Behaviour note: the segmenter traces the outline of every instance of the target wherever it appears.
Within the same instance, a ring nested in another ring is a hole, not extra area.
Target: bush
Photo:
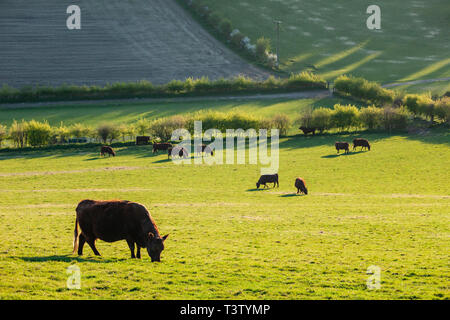
[[[117,126],[113,124],[109,123],[105,123],[100,125],[96,128],[97,135],[105,145],[107,141],[109,138],[109,142],[112,143],[112,141],[116,139],[120,136],[120,132]]]
[[[149,121],[144,118],[140,118],[135,124],[134,127],[135,131],[138,135],[143,136],[148,132],[150,124]]]
[[[326,130],[327,130],[331,129],[332,125],[333,114],[333,110],[332,110],[328,108],[321,107],[314,110],[311,115],[311,123],[310,128],[316,128],[318,129],[320,133],[322,133]]]
[[[311,72],[304,71],[302,72],[297,74],[291,73],[289,77],[286,81],[286,87],[291,88],[298,88],[313,87],[313,86],[322,88],[326,88],[327,86],[326,80],[321,77],[321,76],[314,74]]]
[[[80,123],[77,123],[68,128],[70,137],[80,138],[89,136],[90,130],[87,126]]]
[[[184,116],[177,115],[172,117],[164,118],[157,119],[151,122],[149,126],[149,130],[152,135],[159,138],[165,142],[170,140],[173,132],[178,129],[182,129],[186,127],[187,120]]]
[[[335,104],[332,115],[332,122],[334,126],[342,130],[346,129],[350,129],[352,127],[359,125],[358,119],[359,121],[359,111],[356,107],[352,105],[348,105],[344,106],[339,104]]]
[[[337,92],[345,96],[351,96],[361,100],[368,103],[372,103],[381,106],[392,103],[394,99],[395,94],[393,91],[382,88],[380,85],[374,82],[370,82],[363,78],[349,77],[344,75],[337,78],[334,83],[334,87]]]
[[[434,102],[429,95],[421,94],[409,94],[405,96],[405,103],[404,103],[407,108],[414,116],[421,115],[428,117],[433,118],[434,113],[433,112],[433,106]]]
[[[435,113],[437,117],[443,121],[450,123],[450,97],[442,97],[441,99],[436,101],[435,104]]]
[[[4,140],[5,140],[7,136],[7,127],[1,124],[0,125],[0,149],[3,141]]]
[[[23,119],[20,123],[15,120],[14,120],[9,130],[9,135],[13,142],[17,147],[23,148],[26,144],[26,130],[27,124]]]
[[[410,119],[410,115],[407,109],[403,108],[404,107],[398,108],[386,107],[385,109],[384,107],[383,122],[384,128],[390,132],[393,130],[405,130],[407,127]]]
[[[265,62],[269,53],[271,50],[271,46],[270,39],[262,37],[256,40],[256,55],[257,59],[261,61],[261,62]]]
[[[40,122],[32,120],[27,123],[25,131],[26,133],[27,141],[32,147],[47,145],[50,140],[52,133],[52,129],[48,122]]]
[[[276,114],[271,118],[270,122],[271,128],[278,129],[279,131],[280,136],[286,136],[291,125],[291,121],[289,117],[287,115],[283,114]]]
[[[375,129],[381,127],[383,122],[383,109],[379,108],[378,108],[373,105],[374,106],[368,106],[370,107],[360,109],[359,113],[359,117],[361,125],[369,129]]]
[[[231,42],[234,46],[238,48],[242,48],[242,40],[243,40],[245,36],[240,32],[237,29],[236,32],[232,32],[230,38]]]
[[[223,19],[220,23],[219,29],[222,34],[226,36],[226,38],[229,38],[232,31],[232,25],[230,20],[228,19]]]

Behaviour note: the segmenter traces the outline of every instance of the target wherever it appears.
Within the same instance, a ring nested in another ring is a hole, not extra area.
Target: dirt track
[[[16,87],[32,84],[52,85],[71,84],[103,85],[109,82],[148,80],[156,84],[165,83],[173,79],[207,76],[211,79],[234,76],[241,74],[260,79],[268,76],[268,74],[248,64],[212,37],[204,30],[181,8],[172,0],[134,0],[130,1],[110,0],[87,1],[47,0],[26,1],[22,0],[1,0],[0,5],[0,86],[5,83]],[[75,3],[81,7],[81,30],[68,30],[66,26],[66,7]]]

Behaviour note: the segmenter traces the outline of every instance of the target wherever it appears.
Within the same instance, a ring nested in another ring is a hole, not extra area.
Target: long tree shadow
[[[20,257],[23,261],[30,262],[75,262],[73,261],[80,262],[103,263],[108,263],[122,261],[127,260],[125,259],[106,259],[98,257],[89,257],[85,258],[78,256],[74,256],[70,254],[66,254],[68,255],[54,255],[50,256],[32,257]]]

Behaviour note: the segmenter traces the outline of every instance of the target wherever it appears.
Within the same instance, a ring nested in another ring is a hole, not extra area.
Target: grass
[[[350,140],[358,135],[327,135],[314,137],[292,136],[280,140],[280,188],[261,191],[254,190],[260,167],[255,165],[175,165],[162,154],[153,156],[150,147],[127,146],[118,149],[116,158],[99,158],[97,149],[0,153],[0,298],[7,299],[449,299],[448,234],[449,181],[446,172],[450,165],[449,132],[438,130],[424,136],[365,134],[373,145],[372,151],[337,156],[333,144],[336,140]],[[147,205],[162,234],[170,233],[161,263],[151,263],[146,254],[141,261],[129,259],[129,251],[125,241],[109,244],[98,240],[97,246],[104,257],[95,257],[87,246],[83,257],[71,256],[75,209],[77,203],[84,198],[105,199],[127,199]],[[381,290],[368,290],[366,270],[371,264],[381,267]],[[81,290],[68,290],[66,270],[73,263],[81,269]],[[293,184],[298,175],[305,179],[310,192],[309,196],[296,196]]]
[[[344,73],[348,73],[384,83],[400,81],[448,77],[450,73],[450,67],[448,55],[449,42],[447,18],[450,10],[445,0],[415,1],[407,6],[400,5],[398,1],[381,0],[376,3],[381,9],[381,30],[369,30],[366,26],[366,21],[369,16],[366,12],[367,6],[374,4],[369,1],[350,0],[343,4],[338,2],[332,3],[324,0],[304,1],[291,0],[279,1],[258,0],[236,1],[202,0],[212,11],[231,21],[233,26],[250,37],[253,43],[261,36],[271,39],[273,49],[276,44],[276,34],[273,20],[281,20],[280,45],[281,72],[295,72],[309,68],[329,79],[333,79]]]
[[[303,108],[311,106],[326,106],[331,107],[336,103],[348,104],[352,102],[348,99],[328,98],[321,99],[303,99],[299,100],[285,99],[272,99],[252,101],[212,101],[151,103],[111,103],[77,104],[59,107],[57,106],[33,108],[0,108],[0,123],[10,125],[14,119],[19,120],[29,120],[33,119],[41,121],[46,120],[52,125],[58,125],[62,121],[67,125],[80,122],[88,125],[92,125],[105,121],[109,121],[119,123],[131,123],[142,117],[149,119],[154,119],[179,114],[184,114],[193,112],[204,109],[213,109],[217,111],[227,111],[236,110],[257,113],[262,116],[270,116],[278,113],[295,114],[301,111]]]

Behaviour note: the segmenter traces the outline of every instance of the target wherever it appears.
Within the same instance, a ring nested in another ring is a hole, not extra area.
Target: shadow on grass
[[[302,197],[307,195],[301,194],[293,193],[291,194],[284,194],[279,196],[283,198],[298,197]]]
[[[366,152],[368,151],[359,151],[351,152],[351,151],[348,153],[333,154],[324,156],[320,157],[322,158],[336,158],[342,156],[348,156],[355,155],[361,153]]]
[[[69,262],[69,263],[74,261],[79,262],[105,263],[108,263],[122,261],[127,260],[125,259],[106,259],[99,257],[89,257],[85,258],[78,256],[76,256],[69,254],[65,255],[55,255],[51,256],[33,257],[20,257],[23,261],[30,262]]]
[[[260,189],[255,188],[246,190],[248,192],[263,191],[266,189]]]

